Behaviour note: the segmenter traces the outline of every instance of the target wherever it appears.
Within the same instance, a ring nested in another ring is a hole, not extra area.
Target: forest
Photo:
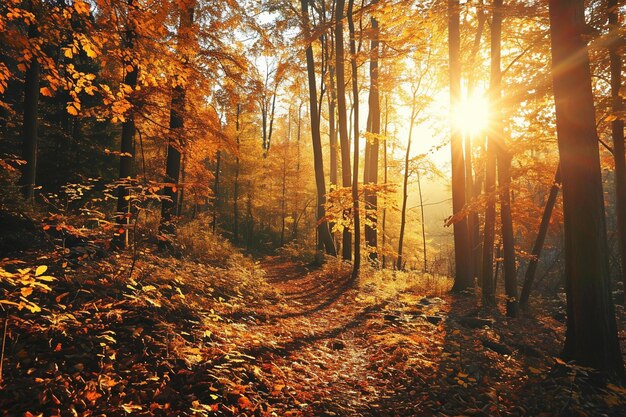
[[[626,182],[624,56],[626,49],[625,0],[1,0],[0,13],[0,417],[157,416],[438,416],[626,416],[626,292]]]

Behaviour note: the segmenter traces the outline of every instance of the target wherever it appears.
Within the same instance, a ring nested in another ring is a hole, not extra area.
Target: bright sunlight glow
[[[472,94],[474,95],[465,98],[461,103],[458,109],[455,113],[454,122],[458,128],[462,130],[466,134],[474,136],[485,130],[488,124],[489,116],[488,101],[483,95],[477,94]]]

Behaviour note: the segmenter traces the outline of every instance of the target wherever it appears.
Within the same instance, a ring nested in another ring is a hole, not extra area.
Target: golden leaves
[[[73,6],[76,12],[79,14],[89,15],[90,13],[90,5],[85,2],[82,0],[75,0]]]
[[[40,88],[40,94],[47,97],[51,97],[53,96],[53,92],[47,87],[44,87]]]

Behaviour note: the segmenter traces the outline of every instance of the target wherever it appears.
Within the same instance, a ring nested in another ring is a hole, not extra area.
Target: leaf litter
[[[532,315],[510,320],[499,311],[484,312],[476,309],[476,294],[448,295],[445,280],[433,291],[433,285],[400,285],[388,291],[405,276],[365,269],[366,278],[357,284],[350,282],[350,270],[336,262],[319,269],[279,258],[269,258],[258,264],[243,257],[233,258],[222,268],[181,259],[166,258],[145,250],[136,264],[132,278],[128,279],[131,260],[124,257],[110,257],[68,269],[60,260],[47,272],[59,278],[49,293],[37,296],[43,312],[36,314],[26,310],[10,314],[0,390],[0,416],[441,416],[576,415],[580,416],[625,415],[626,389],[617,384],[596,385],[589,370],[557,359],[565,334],[558,301],[541,300]],[[382,291],[378,282],[392,283]]]

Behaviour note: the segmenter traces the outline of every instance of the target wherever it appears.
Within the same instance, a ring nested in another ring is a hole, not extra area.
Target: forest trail
[[[266,279],[286,301],[286,312],[274,317],[279,334],[288,329],[297,329],[293,339],[284,352],[286,356],[273,359],[272,363],[285,377],[285,387],[286,391],[306,392],[310,403],[296,400],[303,411],[309,408],[312,415],[371,415],[379,415],[371,406],[378,403],[379,388],[371,385],[377,376],[370,368],[367,335],[365,324],[382,305],[376,305],[359,308],[355,303],[356,292],[353,288],[349,274],[337,276],[323,275],[316,271],[310,271],[301,264],[268,259],[261,264],[266,272]],[[291,368],[290,376],[284,371],[285,367]]]
[[[485,318],[475,309],[476,301],[472,294],[431,296],[407,290],[386,299],[352,284],[348,270],[323,271],[279,258],[266,258],[261,263],[267,281],[277,292],[281,301],[265,310],[265,317],[250,328],[263,342],[264,347],[247,352],[254,356],[270,386],[267,401],[277,416],[446,416],[536,415],[547,410],[546,395],[552,399],[551,407],[568,413],[577,411],[596,412],[594,404],[571,400],[570,374],[578,371],[555,359],[562,341],[559,337],[561,323],[553,317],[523,318],[511,322],[498,312]],[[596,394],[599,401],[604,393]]]
[[[109,258],[89,267],[80,267],[55,284],[46,302],[52,307],[42,314],[14,318],[9,332],[0,395],[0,417],[31,416],[99,415],[148,417],[203,416],[291,417],[500,416],[626,415],[626,389],[619,387],[598,388],[589,383],[586,370],[557,359],[564,332],[561,301],[537,301],[534,316],[509,320],[497,310],[488,315],[475,308],[477,293],[450,295],[437,286],[437,278],[363,268],[359,285],[350,283],[350,268],[330,259],[321,269],[276,257],[256,262],[240,257],[228,261],[228,268],[214,267],[194,262],[145,254],[138,262],[134,280],[126,278],[131,259]],[[52,364],[35,368],[36,363]],[[425,285],[412,285],[421,279]]]

